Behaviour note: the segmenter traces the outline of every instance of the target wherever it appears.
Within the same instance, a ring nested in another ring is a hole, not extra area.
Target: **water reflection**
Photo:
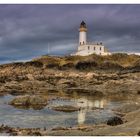
[[[40,110],[28,109],[28,110],[16,108],[7,104],[16,96],[8,96],[0,97],[0,124],[4,124],[9,126],[20,127],[24,127],[28,128],[33,127],[37,128],[38,127],[43,128],[44,126],[49,129],[52,128],[59,126],[66,127],[72,127],[78,124],[80,125],[87,124],[99,124],[104,122],[110,117],[113,115],[112,109],[117,106],[118,107],[123,104],[131,101],[129,100],[124,100],[126,101],[120,100],[118,101],[106,98],[102,98],[93,96],[84,95],[80,95],[75,92],[74,94],[69,94],[63,93],[44,95],[45,98],[47,96],[50,100],[45,108]],[[81,108],[79,111],[75,111],[73,112],[67,113],[60,111],[55,111],[50,107],[55,106],[64,106],[67,105],[77,107],[77,106]],[[135,100],[131,100],[135,102],[137,101]],[[95,108],[99,108],[100,109],[95,109]]]
[[[91,101],[86,98],[81,98],[77,100],[77,106],[81,108],[78,112],[78,124],[80,125],[84,124],[84,123],[86,119],[86,115],[88,112],[93,111],[93,109],[97,108],[100,109],[104,108],[107,104],[107,101],[104,99],[97,100],[93,100]]]

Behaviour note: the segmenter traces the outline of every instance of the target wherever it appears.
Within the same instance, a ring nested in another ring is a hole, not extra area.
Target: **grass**
[[[53,66],[51,68],[55,67],[58,68],[62,68],[64,65],[65,67],[69,65],[69,69],[71,65],[72,69],[73,67],[77,68],[76,67],[78,63],[84,64],[84,62],[87,68],[89,63],[91,69],[93,63],[97,63],[97,65],[101,67],[102,66],[107,66],[105,67],[111,66],[109,67],[117,66],[117,65],[121,67],[130,67],[135,65],[135,64],[140,62],[140,56],[134,55],[128,55],[124,53],[118,53],[114,54],[106,56],[101,56],[93,54],[94,55],[84,56],[66,56],[62,57],[54,56],[43,56],[39,58],[34,59],[33,61],[37,61],[42,63],[49,67],[49,66]],[[95,66],[93,65],[93,67],[97,67]]]

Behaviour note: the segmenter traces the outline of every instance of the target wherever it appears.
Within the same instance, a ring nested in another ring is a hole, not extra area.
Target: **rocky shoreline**
[[[139,125],[140,127],[140,120],[139,122],[140,114],[140,109],[136,109],[136,105],[132,105],[130,104],[127,106],[133,106],[133,109],[127,113],[123,113],[127,110],[124,109],[127,107],[123,106],[120,108],[124,111],[119,112],[119,117],[118,115],[115,117],[109,119],[106,123],[107,124],[91,125],[84,125],[72,127],[59,127],[53,128],[50,130],[45,129],[47,128],[18,128],[20,127],[15,128],[4,125],[1,125],[0,128],[0,133],[5,133],[8,135],[17,136],[76,136],[80,135],[85,136],[120,136],[139,136],[140,130]],[[131,111],[135,108],[136,110],[135,111]],[[118,109],[115,110],[118,111]]]
[[[85,94],[89,96],[96,97],[101,97],[116,98],[120,99],[121,97],[132,100],[140,97],[140,57],[123,54],[117,54],[112,56],[104,57],[100,56],[78,57],[53,57],[45,56],[36,59],[29,62],[21,63],[15,63],[0,65],[0,96],[4,96],[10,94],[16,96],[14,100],[10,104],[14,106],[30,108],[36,109],[40,109],[46,106],[48,101],[58,97],[55,94],[56,92],[63,91],[70,95],[76,92],[76,94],[83,95]],[[84,126],[79,126],[72,128],[56,128],[49,130],[38,128],[39,129],[31,128],[11,128],[11,127],[2,125],[0,128],[0,133],[8,133],[11,135],[34,135],[38,136],[43,135],[104,135],[139,135],[140,129],[140,111],[139,107],[140,103],[139,100],[136,104],[132,104],[124,106],[115,110],[113,110],[118,118],[113,119],[109,122],[105,124],[98,125]],[[79,108],[72,107],[68,106],[61,106],[57,107],[54,107],[54,110],[63,110],[64,112],[75,111],[79,110]],[[49,96],[46,100],[41,96],[46,95],[50,93],[54,93],[55,96]],[[114,120],[113,125],[108,125],[111,124]],[[63,98],[63,95],[60,96]]]

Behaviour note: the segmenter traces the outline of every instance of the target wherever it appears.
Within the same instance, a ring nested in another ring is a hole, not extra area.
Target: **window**
[[[94,46],[94,52],[96,48]]]
[[[83,43],[84,45],[84,40]]]
[[[88,50],[90,50],[90,46],[88,46]]]
[[[100,52],[102,48],[100,46]]]
[[[81,46],[81,41],[80,44]]]

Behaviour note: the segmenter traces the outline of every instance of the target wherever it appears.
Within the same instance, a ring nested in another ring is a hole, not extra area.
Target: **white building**
[[[87,42],[87,29],[86,25],[84,21],[82,21],[80,25],[79,32],[79,42],[78,51],[74,54],[71,55],[77,55],[86,56],[91,54],[104,55],[110,55],[111,53],[110,54],[101,42],[99,43],[91,43]]]

